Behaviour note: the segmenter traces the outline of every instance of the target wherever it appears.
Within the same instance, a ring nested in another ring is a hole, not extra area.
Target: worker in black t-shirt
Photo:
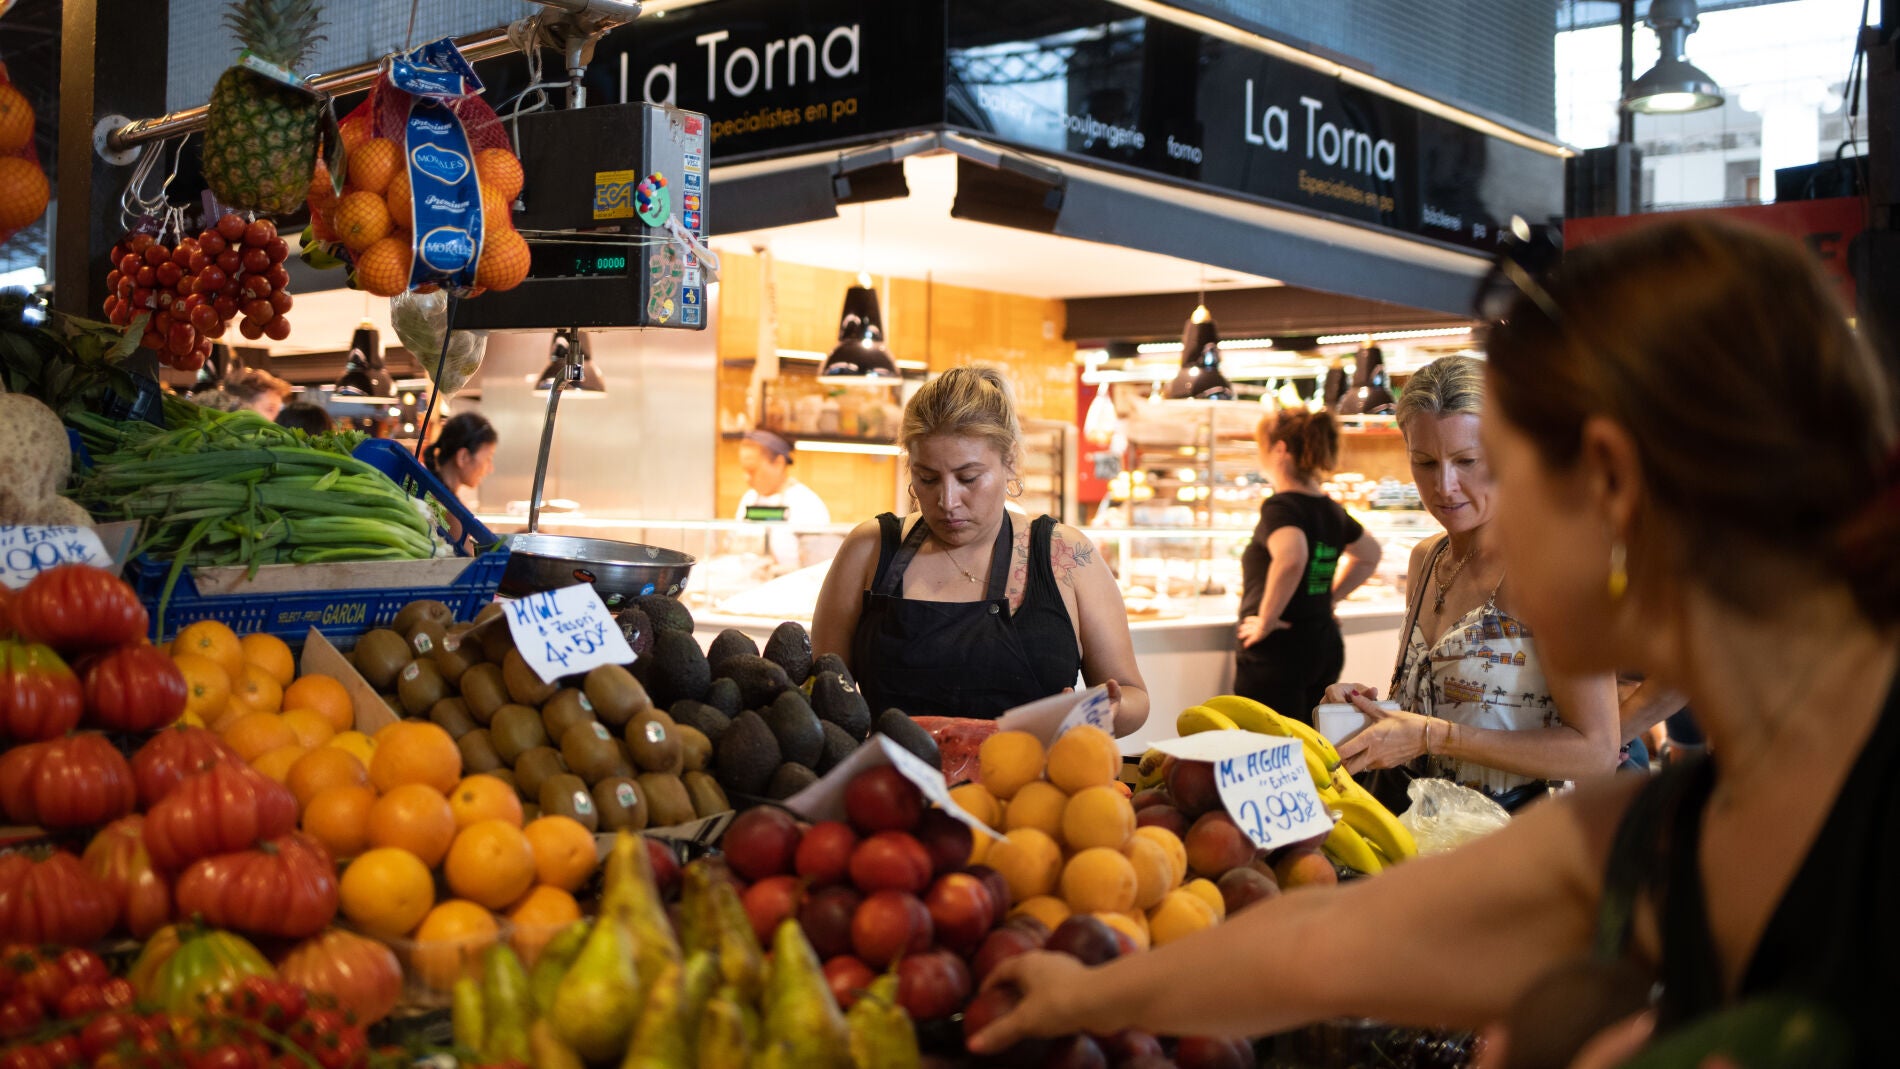
[[[1343,667],[1344,645],[1333,606],[1370,577],[1380,558],[1381,546],[1344,508],[1321,492],[1318,482],[1336,463],[1339,443],[1338,429],[1330,413],[1289,409],[1264,417],[1255,432],[1263,467],[1275,492],[1262,504],[1259,524],[1242,556],[1243,585],[1234,692],[1260,701],[1282,714],[1309,723],[1327,687],[1337,680]]]

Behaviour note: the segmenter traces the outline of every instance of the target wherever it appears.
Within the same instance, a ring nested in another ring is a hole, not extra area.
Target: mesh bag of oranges
[[[50,198],[50,187],[34,146],[35,116],[30,102],[8,78],[4,64],[0,64],[0,242],[43,216]]]
[[[526,277],[529,263],[528,245],[512,224],[512,205],[523,184],[523,170],[493,109],[479,97],[483,85],[451,41],[443,40],[388,58],[370,96],[339,123],[343,162],[335,173],[321,160],[313,173],[308,199],[312,219],[310,238],[323,243],[349,265],[358,288],[389,298],[408,290],[444,287],[465,296],[515,287]]]

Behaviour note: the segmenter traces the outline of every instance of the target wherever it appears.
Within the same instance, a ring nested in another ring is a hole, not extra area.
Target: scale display
[[[627,247],[603,248],[595,244],[576,242],[555,242],[538,240],[529,244],[531,261],[528,277],[538,279],[583,278],[622,276],[630,275],[640,263]]]

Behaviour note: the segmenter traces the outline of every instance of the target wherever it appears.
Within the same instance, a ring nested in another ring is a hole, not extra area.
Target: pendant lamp
[[[353,332],[350,351],[343,372],[335,384],[335,395],[394,401],[394,382],[386,370],[378,330],[366,322]]]
[[[535,380],[535,393],[547,392],[555,381],[564,381],[563,390],[576,392],[584,396],[602,396],[607,390],[593,358],[590,333],[575,331],[555,331],[550,346],[550,361]]]
[[[1353,386],[1340,399],[1338,410],[1343,415],[1391,414],[1395,409],[1395,399],[1387,385],[1387,377],[1383,362],[1382,350],[1375,346],[1364,350],[1357,360]]]
[[[820,376],[843,384],[860,383],[883,385],[901,375],[885,344],[878,298],[867,276],[860,274],[859,284],[847,290],[839,324],[838,343],[821,366]]]
[[[1721,89],[1710,76],[1689,62],[1686,57],[1686,38],[1698,28],[1698,11],[1695,0],[1652,0],[1645,22],[1657,35],[1661,55],[1657,64],[1632,83],[1624,102],[1629,111],[1647,114],[1676,114],[1704,110],[1720,106],[1725,98]]]
[[[1180,370],[1169,385],[1166,394],[1169,399],[1234,400],[1236,395],[1233,387],[1220,369],[1219,338],[1217,328],[1204,304],[1196,306],[1184,329]]]

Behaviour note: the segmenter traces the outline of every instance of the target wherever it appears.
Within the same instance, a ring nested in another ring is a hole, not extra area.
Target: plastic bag
[[[953,785],[976,779],[978,769],[978,750],[982,742],[997,731],[997,721],[986,719],[916,716],[912,720],[930,733],[938,745],[941,758],[941,769],[947,783]]]
[[[443,333],[447,324],[447,292],[438,289],[429,292],[405,291],[390,299],[392,327],[404,346],[414,357],[445,399],[459,391],[480,367],[485,353],[487,331],[449,331],[447,354],[443,357]]]
[[[1482,793],[1443,779],[1421,777],[1413,780],[1407,790],[1412,804],[1398,819],[1414,835],[1421,855],[1441,854],[1495,831],[1510,823],[1510,813]]]

